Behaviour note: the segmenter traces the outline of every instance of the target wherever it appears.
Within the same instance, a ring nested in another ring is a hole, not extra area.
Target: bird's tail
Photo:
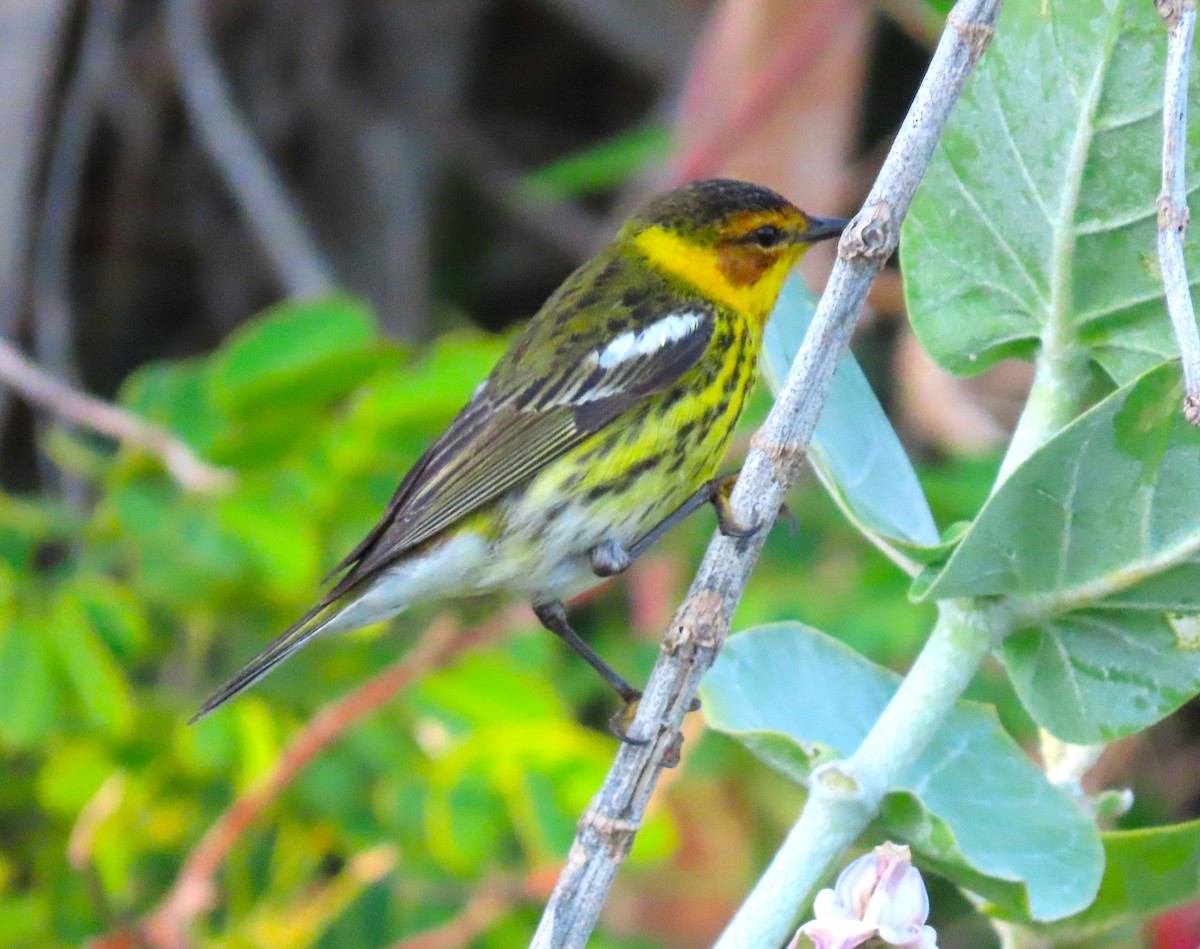
[[[195,715],[189,720],[189,724],[194,723],[239,694],[266,676],[277,666],[322,632],[331,631],[330,627],[342,613],[346,605],[344,600],[333,602],[326,600],[317,604],[241,669],[227,682],[207,698]]]

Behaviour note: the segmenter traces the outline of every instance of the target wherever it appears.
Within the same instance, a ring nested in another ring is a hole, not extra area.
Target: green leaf
[[[210,500],[188,496],[182,497],[170,485],[138,481],[123,487],[109,495],[122,544],[129,559],[136,566],[135,581],[141,593],[149,599],[185,608],[201,604],[211,607],[219,604],[219,598],[239,589],[254,588],[254,558],[235,537],[219,523]]]
[[[1092,901],[1102,873],[1102,853],[1097,829],[1060,790],[1054,788],[1001,727],[992,708],[961,701],[889,796],[900,837],[919,823],[896,791],[919,803],[935,822],[912,843],[919,848],[936,839],[928,849],[941,873],[996,898],[1018,882],[1033,919],[1051,921],[1080,911]],[[700,688],[709,724],[734,736],[794,777],[801,777],[814,758],[832,754],[845,755],[856,749],[897,688],[900,677],[869,662],[837,641],[800,623],[762,626],[731,638]]]
[[[0,628],[0,680],[7,684],[0,690],[0,744],[27,747],[45,736],[58,719],[61,693],[53,673],[49,644],[40,629],[25,621],[15,620],[4,628]]]
[[[249,556],[257,578],[261,580],[260,594],[265,598],[274,593],[307,597],[320,580],[320,541],[307,513],[292,504],[271,486],[247,485],[245,490],[221,500],[217,507],[218,521],[224,533],[236,539]]]
[[[1200,432],[1182,417],[1178,365],[1166,364],[1112,394],[1037,450],[997,489],[925,596],[935,598],[1013,594],[1048,594],[1057,602],[1083,607],[1183,562],[1200,548],[1200,481],[1194,476],[1200,465]]]
[[[1030,355],[1039,339],[1053,333],[1058,345],[1082,344],[1115,381],[1124,382],[1174,353],[1155,256],[1155,196],[1159,189],[1161,92],[1166,34],[1152,4],[1131,0],[1010,0],[1002,9],[994,41],[959,101],[906,221],[901,248],[909,313],[918,336],[940,365],[956,373],[975,374],[1009,355]],[[1200,112],[1193,110],[1189,124],[1188,181],[1200,182]],[[1192,279],[1200,279],[1200,245],[1190,241],[1186,254]],[[1194,70],[1191,96],[1200,90]]]
[[[103,748],[92,741],[64,740],[60,737],[38,775],[36,789],[38,803],[46,812],[75,818],[107,778],[118,769]]]
[[[141,603],[131,591],[106,577],[98,576],[80,576],[72,579],[64,594],[75,599],[91,627],[95,630],[106,647],[119,659],[132,659],[148,646],[151,638],[149,625]]]
[[[1023,703],[1039,724],[1060,739],[1077,744],[1103,743],[1141,730],[1169,715],[1200,691],[1200,650],[1183,644],[1168,618],[1161,613],[1113,609],[1080,610],[1055,619],[1038,629],[1025,630],[1008,637],[999,654]]]
[[[472,333],[452,333],[441,337],[424,350],[420,359],[402,371],[379,378],[354,401],[346,413],[346,428],[369,427],[389,432],[400,426],[419,426],[424,431],[436,436],[463,406],[490,371],[504,351],[506,340],[501,337]]]
[[[1197,554],[1200,549],[1200,484],[1194,476],[1200,461],[1200,434],[1181,415],[1177,364],[1166,364],[1117,391],[1043,445],[994,493],[944,568],[918,595],[922,598],[1005,595],[1031,596],[1034,610],[1050,618],[1009,638],[999,653],[1025,706],[1041,725],[1063,740],[1079,743],[1106,741],[1144,728],[1172,712],[1200,690],[1200,652],[1187,618],[1200,611]]]
[[[375,325],[367,306],[343,295],[313,301],[289,301],[272,308],[238,329],[211,359],[208,383],[218,405],[232,416],[249,416],[273,406],[313,405],[342,395],[359,385],[366,374],[376,368],[382,351],[375,342]]]
[[[195,360],[170,363],[155,363],[139,368],[121,386],[119,397],[121,403],[147,420],[162,425],[177,434],[197,451],[206,454],[221,428],[221,415],[205,385],[207,369],[204,363]]]
[[[78,536],[82,526],[79,516],[62,503],[20,498],[0,491],[0,560],[20,570],[31,570],[36,560],[38,545],[52,541],[70,541]]]
[[[666,128],[656,125],[628,130],[585,150],[542,167],[526,175],[519,188],[519,193],[542,199],[562,200],[600,190],[618,187],[645,165],[669,156],[672,138]]]
[[[564,718],[511,718],[480,726],[463,734],[459,740],[436,751],[441,753],[432,766],[429,779],[430,794],[426,812],[432,839],[436,828],[439,837],[453,822],[464,819],[453,802],[454,796],[474,787],[480,778],[492,801],[502,801],[514,834],[533,862],[541,863],[563,856],[570,844],[577,815],[587,803],[611,758],[611,740]],[[454,848],[445,851],[452,863]]]
[[[1040,929],[1055,939],[1093,937],[1118,928],[1139,922],[1179,905],[1200,897],[1200,821],[1141,830],[1104,833],[1105,870],[1096,899],[1087,909],[1077,915]]]
[[[509,722],[532,723],[563,719],[566,714],[562,701],[544,676],[517,669],[507,657],[494,652],[467,656],[451,668],[427,676],[414,691],[412,706],[427,714],[435,715],[454,732],[465,732],[485,725]]]
[[[90,721],[95,725],[115,733],[124,733],[132,721],[132,708],[129,684],[92,623],[80,599],[68,591],[55,602],[50,624],[53,634],[50,639],[64,677],[73,687],[78,700]]]
[[[935,15],[943,19],[947,16],[955,0],[924,0],[922,5],[927,8]]]
[[[910,462],[890,422],[852,354],[846,352],[839,362],[828,399],[815,430],[808,457],[823,484],[853,523],[869,537],[887,547],[894,558],[916,569],[897,549],[933,547],[939,544],[938,532],[923,491]],[[762,365],[767,384],[776,395],[781,389],[814,315],[816,299],[800,277],[794,275],[787,281],[765,333]]]

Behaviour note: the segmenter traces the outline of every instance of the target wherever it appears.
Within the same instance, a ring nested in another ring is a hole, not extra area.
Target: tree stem
[[[944,601],[939,604],[939,619],[911,670],[857,751],[847,760],[826,765],[814,773],[809,797],[799,818],[761,878],[715,945],[715,949],[781,945],[795,929],[798,911],[837,860],[875,816],[885,795],[898,784],[902,774],[928,745],[942,721],[971,680],[988,652],[1010,629],[1008,613],[1002,606],[971,601]]]

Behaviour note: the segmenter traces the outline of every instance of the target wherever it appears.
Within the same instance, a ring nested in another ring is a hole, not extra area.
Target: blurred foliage
[[[183,494],[151,460],[124,450],[113,455],[81,436],[59,432],[60,457],[93,482],[95,505],[83,516],[52,500],[0,495],[0,729],[6,779],[0,786],[0,946],[73,946],[111,926],[111,917],[141,917],[162,898],[186,854],[231,800],[272,767],[280,751],[322,704],[351,690],[393,660],[435,613],[417,610],[397,622],[318,645],[232,705],[190,727],[186,722],[205,693],[310,604],[325,571],[372,525],[402,474],[463,403],[504,347],[504,339],[466,332],[447,335],[418,351],[383,340],[368,309],[352,298],[277,306],[238,329],[209,357],[146,365],[125,382],[120,398],[126,406],[175,430],[201,455],[236,472],[235,488],[218,497]],[[530,617],[499,645],[467,654],[352,728],[305,769],[276,806],[238,842],[220,874],[218,911],[200,923],[205,945],[275,945],[380,946],[450,917],[484,877],[500,874],[536,890],[539,875],[564,857],[577,818],[604,774],[615,745],[601,724],[613,708],[608,691]],[[738,618],[747,622],[797,618],[797,610],[880,661],[904,662],[927,627],[928,608],[901,606],[906,579],[881,556],[867,550],[812,482],[794,498],[800,531],[776,530]],[[631,878],[650,863],[684,894],[691,867],[679,848],[680,826],[696,796],[725,798],[726,830],[710,844],[741,876],[708,886],[727,912],[799,802],[796,796],[724,738],[692,738],[683,775],[636,842]],[[711,526],[698,516],[661,548],[687,554],[680,566],[659,557],[577,610],[581,627],[617,667],[643,679],[653,662],[661,617],[638,600],[677,596]],[[480,945],[511,946],[534,922],[533,907],[517,908]],[[351,872],[356,860],[384,843],[395,848],[393,871],[373,880]],[[462,604],[460,622],[476,622],[499,604]],[[760,392],[745,425],[760,421],[769,399]],[[946,516],[963,517],[980,498],[968,496]],[[306,923],[284,927],[303,903]]]
[[[559,200],[616,188],[652,161],[665,159],[669,153],[670,139],[668,130],[659,126],[650,126],[630,130],[580,152],[546,165],[526,175],[522,185],[529,196]]]

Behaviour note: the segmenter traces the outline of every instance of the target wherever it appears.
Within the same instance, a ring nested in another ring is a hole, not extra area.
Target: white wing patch
[[[589,358],[602,369],[611,369],[624,362],[651,354],[692,332],[701,321],[703,315],[691,312],[669,315],[638,332],[627,331],[614,338],[603,350],[591,354]]]
[[[574,383],[555,393],[550,405],[568,405],[577,402],[593,402],[621,394],[626,384],[620,372],[612,373],[605,384],[595,384],[584,393],[580,392],[587,381],[587,372],[597,369],[609,371],[653,354],[693,332],[706,317],[703,313],[686,312],[668,315],[639,331],[627,331],[618,335],[602,349],[589,352],[582,362],[584,372],[576,373]]]

